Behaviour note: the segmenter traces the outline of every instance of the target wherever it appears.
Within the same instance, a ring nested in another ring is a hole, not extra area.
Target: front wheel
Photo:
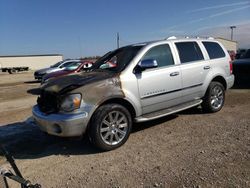
[[[222,108],[224,104],[225,98],[225,89],[223,85],[219,82],[211,82],[209,86],[203,99],[202,108],[205,112],[211,112],[209,113],[220,111]]]
[[[115,149],[119,147],[124,144],[127,140],[129,136],[131,130],[132,124],[132,120],[131,115],[126,108],[118,104],[106,104],[108,105],[104,105],[97,109],[97,110],[94,114],[91,120],[91,123],[89,129],[89,134],[91,142],[98,148],[102,150],[107,151]]]

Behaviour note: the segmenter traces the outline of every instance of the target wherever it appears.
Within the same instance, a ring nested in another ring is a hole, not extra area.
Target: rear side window
[[[225,57],[225,53],[219,44],[214,42],[202,42],[206,49],[208,53],[210,59],[220,58]]]
[[[172,65],[174,65],[174,62],[172,54],[170,48],[168,44],[166,44],[162,45],[156,46],[150,49],[145,55],[142,60],[151,59],[156,60],[158,64],[158,67],[162,67]]]
[[[199,46],[198,45],[196,42],[180,42],[175,44],[178,50],[179,55],[181,63],[187,63],[189,62],[203,60],[204,58]]]

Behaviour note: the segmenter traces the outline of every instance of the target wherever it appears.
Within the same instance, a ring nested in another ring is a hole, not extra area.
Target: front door
[[[136,74],[141,103],[142,107],[142,113],[144,114],[156,111],[170,107],[181,103],[181,89],[182,85],[181,80],[181,74],[180,67],[175,64],[171,51],[169,44],[164,44],[162,45],[155,46],[148,50],[144,56],[143,56],[142,60],[149,60],[149,59],[157,61],[158,67],[150,69],[145,70],[140,73]]]

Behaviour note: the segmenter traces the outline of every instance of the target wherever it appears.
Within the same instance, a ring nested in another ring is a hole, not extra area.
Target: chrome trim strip
[[[199,83],[201,84],[198,84],[186,87],[181,89],[173,90],[165,92],[155,94],[143,97],[140,98],[143,99],[144,99],[153,97],[167,94],[180,91],[184,90],[189,89],[203,85],[203,83]]]

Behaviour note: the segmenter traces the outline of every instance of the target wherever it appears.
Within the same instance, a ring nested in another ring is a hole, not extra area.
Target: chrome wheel
[[[119,111],[110,111],[104,118],[101,123],[100,130],[101,137],[104,142],[109,145],[115,145],[119,143],[124,139],[128,132],[128,120],[125,114]]]
[[[210,101],[211,105],[214,109],[218,109],[223,105],[224,99],[223,89],[219,86],[217,85],[212,89],[211,94],[211,96]]]

